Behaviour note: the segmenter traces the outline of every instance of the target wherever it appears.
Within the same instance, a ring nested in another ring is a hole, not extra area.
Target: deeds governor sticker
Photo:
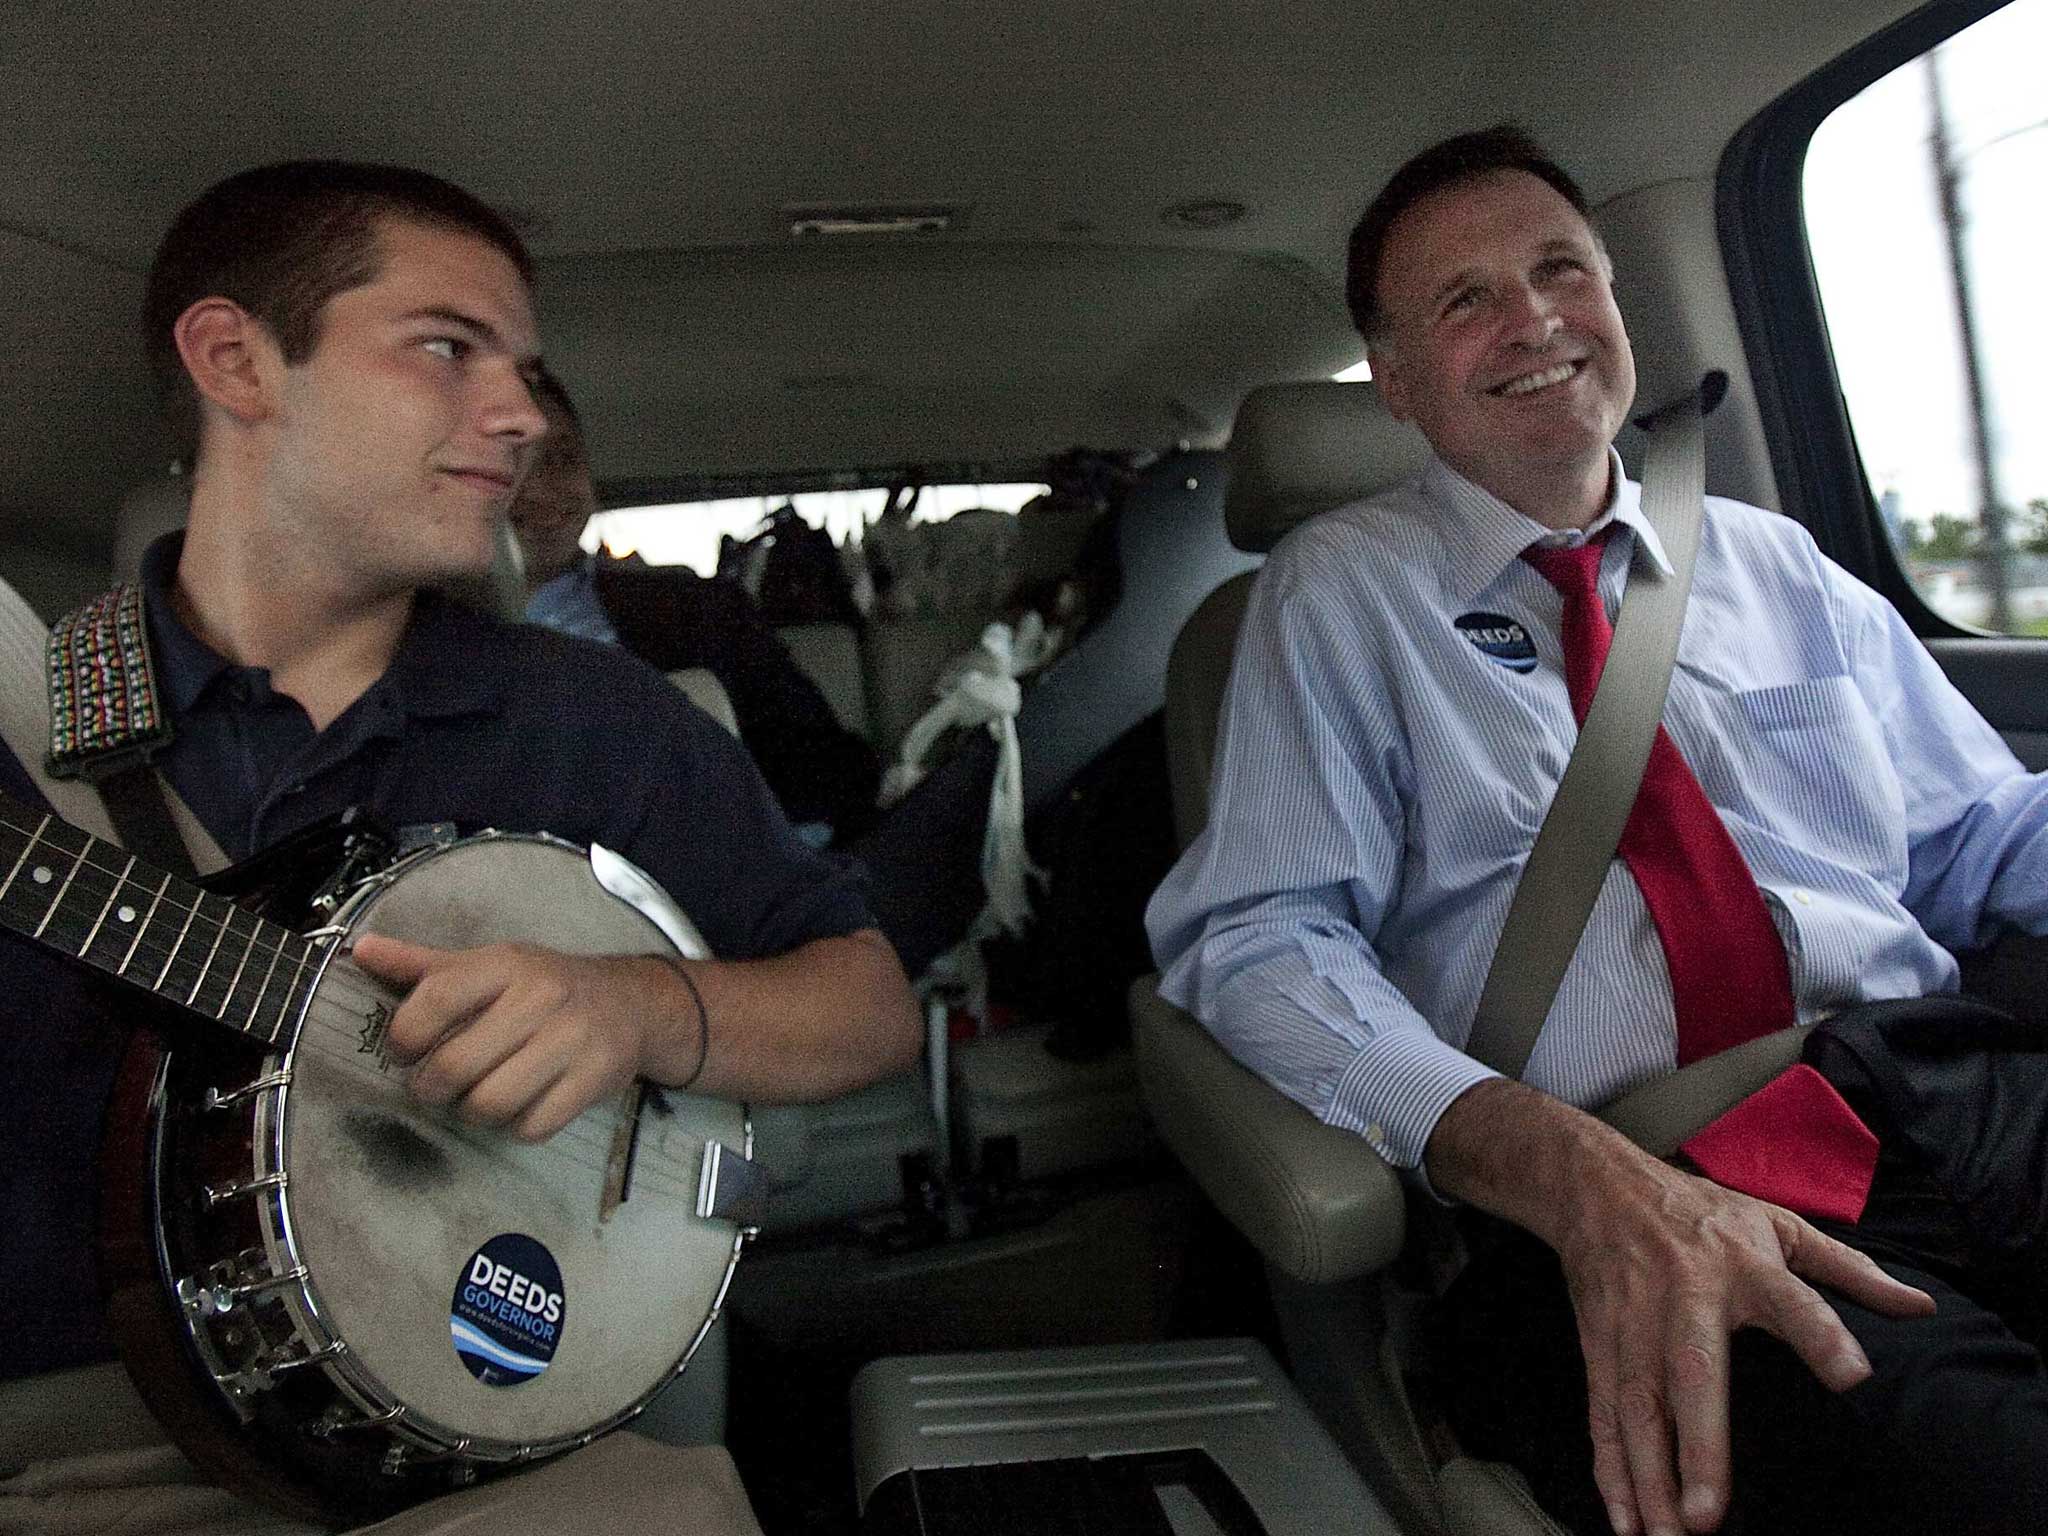
[[[1454,619],[1454,627],[1482,654],[1498,664],[1518,673],[1528,673],[1536,667],[1537,655],[1529,634],[1520,622],[1503,615],[1489,612],[1469,612]]]
[[[472,1256],[457,1279],[451,1309],[451,1341],[462,1363],[480,1382],[493,1387],[513,1386],[531,1380],[546,1370],[555,1353],[566,1316],[560,1268],[545,1246],[525,1234],[507,1233],[492,1238]]]

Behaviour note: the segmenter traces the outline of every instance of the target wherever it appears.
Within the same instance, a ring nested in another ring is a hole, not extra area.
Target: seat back
[[[1208,821],[1215,740],[1221,699],[1228,682],[1236,643],[1255,578],[1251,571],[1233,577],[1204,599],[1180,630],[1168,658],[1164,712],[1175,833],[1183,851]]]
[[[775,632],[801,670],[817,685],[839,723],[846,729],[864,737],[869,733],[870,720],[859,635],[853,626],[838,622],[780,626]]]
[[[667,674],[669,681],[682,692],[700,709],[737,739],[741,734],[735,710],[725,686],[711,669],[699,667],[673,670]]]
[[[1430,454],[1418,431],[1391,418],[1373,384],[1316,383],[1271,385],[1252,391],[1241,404],[1228,451],[1223,522],[1235,548],[1263,554],[1296,526],[1314,516],[1390,488],[1420,474]],[[1176,831],[1184,848],[1206,824],[1217,717],[1253,578],[1248,572],[1225,583],[1205,599],[1181,628],[1169,657],[1166,681],[1166,729]]]

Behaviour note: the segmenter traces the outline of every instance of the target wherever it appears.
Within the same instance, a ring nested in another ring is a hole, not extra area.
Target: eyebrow
[[[496,344],[501,339],[493,326],[471,315],[445,306],[431,305],[407,312],[400,317],[402,323],[424,320],[431,320],[463,329],[480,338]]]

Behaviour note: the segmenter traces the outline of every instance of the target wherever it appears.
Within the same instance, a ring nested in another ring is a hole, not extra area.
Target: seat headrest
[[[1296,525],[1317,514],[1390,488],[1418,475],[1429,461],[1430,449],[1418,430],[1392,418],[1373,383],[1311,382],[1269,385],[1253,390],[1239,407],[1227,452],[1229,473],[1225,496],[1225,524],[1233,545],[1250,552],[1266,552]]]

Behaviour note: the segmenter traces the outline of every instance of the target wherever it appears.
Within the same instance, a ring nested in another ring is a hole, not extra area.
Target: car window
[[[862,532],[880,516],[890,500],[890,490],[880,487],[846,491],[826,491],[617,508],[595,516],[584,533],[584,548],[593,552],[601,545],[614,557],[636,555],[651,565],[687,565],[703,575],[715,575],[722,537],[744,540],[761,528],[776,508],[791,505],[806,522],[829,533],[836,544],[858,543]],[[1045,482],[994,483],[920,486],[910,515],[913,522],[942,522],[965,510],[983,508],[1013,513],[1049,489]]]
[[[1836,365],[1869,486],[1899,563],[1927,605],[1952,623],[2006,634],[2048,635],[2048,437],[2038,426],[2048,409],[2048,381],[2038,364],[2048,345],[2048,308],[2038,303],[2038,274],[2048,235],[2048,97],[2041,80],[2048,49],[2048,0],[2017,0],[1880,79],[1838,107],[1812,136],[1804,179],[1806,229]]]

